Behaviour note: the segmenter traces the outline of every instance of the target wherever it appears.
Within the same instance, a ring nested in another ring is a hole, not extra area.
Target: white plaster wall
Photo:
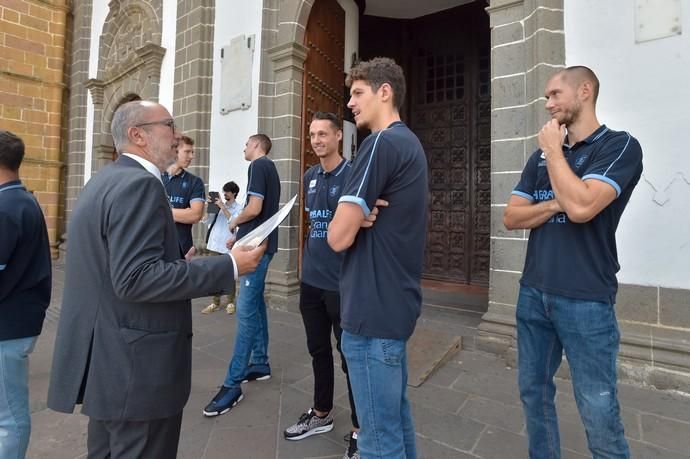
[[[682,0],[682,34],[653,41],[635,44],[634,2],[630,0],[566,0],[565,5],[565,41],[567,65],[587,65],[597,73],[601,83],[601,90],[597,109],[599,121],[616,130],[627,130],[641,142],[644,158],[644,173],[621,220],[617,234],[620,266],[619,281],[625,283],[690,289],[690,152],[687,147],[687,134],[690,129],[690,83],[690,0]]]
[[[89,78],[96,78],[97,76],[99,55],[100,39],[104,23],[109,11],[108,2],[104,0],[97,0],[93,2],[92,9],[91,31],[90,40],[89,65],[88,72]],[[93,146],[94,106],[90,92],[87,93],[87,107],[85,137],[84,182],[85,185],[91,177]]]
[[[177,0],[163,0],[161,45],[166,51],[162,61],[159,88],[159,103],[166,107],[171,114],[175,116],[173,112],[174,88],[175,52],[176,34]]]
[[[220,191],[223,184],[231,180],[236,182],[240,188],[239,202],[244,202],[247,180],[247,170],[249,163],[245,161],[243,152],[245,143],[249,136],[258,132],[258,101],[260,68],[262,1],[228,0],[216,3],[214,41],[212,93],[212,106],[210,140],[209,190]],[[237,110],[224,115],[220,115],[221,67],[221,48],[230,44],[231,39],[242,34],[247,36],[255,35],[255,42],[252,72],[252,92],[251,107],[247,110]]]

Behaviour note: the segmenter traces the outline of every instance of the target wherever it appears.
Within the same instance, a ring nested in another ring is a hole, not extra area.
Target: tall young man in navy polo
[[[28,446],[31,427],[29,405],[28,374],[28,358],[42,329],[45,313],[50,301],[51,291],[51,267],[49,243],[44,216],[35,198],[28,192],[19,179],[19,168],[24,156],[24,144],[20,138],[8,131],[0,130],[0,432],[0,458],[24,458]]]
[[[421,291],[420,284],[424,251],[428,205],[427,164],[425,154],[419,140],[400,119],[399,110],[405,97],[405,82],[402,69],[390,58],[376,58],[359,64],[352,69],[346,80],[351,96],[348,106],[352,111],[358,128],[371,130],[372,134],[362,142],[328,232],[328,244],[336,251],[346,251],[341,271],[341,303],[342,350],[346,358],[360,426],[358,445],[362,458],[416,458],[415,436],[410,407],[406,394],[407,376],[406,344],[414,329],[421,310]],[[389,202],[389,207],[382,209],[372,228],[360,230],[361,224],[375,207],[379,198]]]
[[[162,179],[172,207],[173,216],[179,236],[182,251],[185,255],[193,246],[192,225],[200,221],[202,217],[205,203],[205,194],[203,181],[186,170],[190,165],[194,157],[194,140],[187,136],[182,136],[178,146],[176,162],[168,168],[166,172],[162,174]]]
[[[315,434],[329,432],[333,427],[334,363],[331,342],[331,330],[336,339],[336,346],[341,355],[342,369],[347,379],[347,366],[341,350],[340,305],[339,283],[342,254],[334,252],[327,244],[328,226],[332,219],[345,183],[350,174],[351,166],[339,153],[339,144],[343,137],[340,121],[334,113],[316,112],[310,124],[309,132],[312,149],[320,162],[305,172],[303,180],[303,194],[309,221],[309,227],[304,249],[301,274],[300,309],[306,332],[308,349],[311,356],[314,376],[314,394],[312,407],[299,418],[298,422],[286,429],[284,435],[287,440],[299,440]],[[357,436],[358,424],[351,387],[348,380],[348,394],[350,402],[353,430],[350,436],[350,444],[344,456],[348,459],[354,457],[357,452]]]
[[[237,328],[233,355],[224,381],[219,391],[203,410],[203,415],[209,417],[224,414],[242,400],[243,396],[240,384],[244,382],[269,379],[271,375],[268,354],[268,338],[267,307],[264,299],[265,281],[269,264],[278,247],[278,228],[268,236],[267,249],[255,271],[240,278],[236,308]],[[256,133],[247,140],[244,152],[245,159],[251,162],[248,170],[247,201],[243,210],[228,223],[231,233],[238,227],[236,239],[239,240],[272,216],[278,211],[281,188],[277,170],[272,160],[267,156],[271,149],[271,140],[266,135]],[[228,243],[229,247],[234,243],[235,239],[231,239]]]
[[[519,384],[527,425],[530,459],[560,458],[560,442],[554,398],[556,390],[553,379],[565,352],[570,368],[575,398],[587,435],[589,448],[594,458],[629,458],[629,452],[619,411],[617,396],[616,360],[619,346],[619,334],[614,308],[617,286],[616,273],[619,269],[614,231],[642,172],[642,152],[638,141],[626,132],[613,130],[599,123],[595,110],[600,81],[588,67],[576,66],[559,71],[548,80],[545,91],[546,108],[552,118],[538,134],[539,148],[529,159],[511,196],[504,214],[504,224],[509,229],[531,229],[516,312],[518,339]]]

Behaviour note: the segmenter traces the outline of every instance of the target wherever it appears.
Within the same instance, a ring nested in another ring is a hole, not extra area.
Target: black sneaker
[[[357,432],[351,432],[348,436],[348,446],[344,455],[342,459],[360,459],[361,457],[357,445]]]
[[[235,388],[230,388],[223,385],[220,390],[208,405],[203,409],[203,415],[207,417],[213,417],[227,413],[230,409],[239,403],[244,398],[241,390],[239,387]]]
[[[247,369],[247,372],[244,379],[243,379],[242,383],[246,383],[252,381],[262,381],[267,380],[271,378],[271,372],[269,364],[257,364],[259,365],[250,364]]]
[[[309,411],[301,415],[297,423],[287,428],[284,432],[284,437],[288,440],[299,440],[315,434],[325,433],[331,431],[333,428],[333,419],[330,412],[323,418],[316,415],[315,410],[311,409]]]

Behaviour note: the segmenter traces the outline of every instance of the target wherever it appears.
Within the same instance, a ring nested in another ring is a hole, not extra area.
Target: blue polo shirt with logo
[[[48,235],[43,214],[37,201],[25,188],[19,180],[0,184],[0,341],[37,336],[41,332],[46,310],[49,305],[51,294],[51,261]]]
[[[278,212],[281,189],[280,180],[274,162],[265,155],[251,162],[248,171],[247,198],[247,205],[251,196],[257,196],[263,200],[261,212],[253,219],[240,225],[237,234],[237,240],[239,240],[262,223]],[[277,252],[278,244],[278,227],[267,238],[268,243],[266,253],[273,254]]]
[[[373,228],[359,230],[352,246],[346,250],[341,270],[341,327],[350,333],[362,336],[387,339],[407,340],[414,330],[421,308],[421,290],[420,285],[424,254],[428,211],[428,194],[427,161],[421,142],[403,122],[393,122],[386,130],[373,133],[362,142],[339,202],[353,203],[360,206],[364,215],[368,215],[378,198],[389,201],[389,207],[382,207]]]
[[[564,145],[563,150],[567,161],[575,174],[583,180],[600,180],[612,186],[616,192],[616,199],[591,220],[585,223],[575,223],[570,221],[565,213],[558,213],[545,223],[531,230],[521,284],[549,293],[577,299],[614,303],[617,290],[616,274],[620,267],[618,263],[615,234],[621,216],[642,173],[642,152],[639,142],[627,132],[614,131],[602,125],[587,138],[571,146]],[[542,150],[537,150],[529,159],[513,193],[536,203],[554,198]]]
[[[302,265],[302,282],[324,290],[339,291],[340,269],[343,258],[343,253],[334,252],[327,243],[327,231],[334,214],[345,183],[350,174],[351,168],[349,161],[342,159],[340,163],[336,168],[329,172],[324,171],[320,164],[313,166],[304,173],[304,181],[305,211],[307,212],[310,224],[305,244]]]
[[[177,209],[182,209],[191,208],[190,203],[196,201],[205,202],[205,193],[203,181],[198,177],[185,170],[173,176],[169,175],[167,171],[162,174],[162,180],[170,201],[171,207]],[[184,254],[193,246],[192,229],[193,225],[175,222],[181,247]]]

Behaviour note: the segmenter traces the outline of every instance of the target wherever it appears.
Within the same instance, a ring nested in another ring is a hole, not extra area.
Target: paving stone
[[[510,405],[480,397],[474,396],[468,399],[461,409],[458,414],[462,416],[470,418],[486,424],[491,428],[497,428],[517,434],[522,434],[524,427],[524,417],[522,408],[514,405]]]
[[[477,456],[449,447],[449,446],[427,438],[424,438],[418,435],[416,439],[417,453],[418,457],[422,459],[476,459]]]
[[[658,391],[652,388],[644,388],[627,384],[618,384],[619,401],[622,405],[645,413],[656,414],[661,414],[665,417],[680,420],[690,424],[690,397],[680,395],[668,392]]]
[[[408,387],[408,398],[412,403],[439,411],[448,414],[456,414],[459,408],[464,404],[468,397],[468,393],[450,389],[437,387],[423,383],[420,387]]]
[[[425,385],[431,385],[440,387],[449,388],[456,380],[460,374],[461,368],[456,361],[449,361],[436,370],[426,381]]]
[[[690,453],[690,423],[681,422],[679,421],[646,414],[640,415],[642,428],[642,437],[646,443],[650,443],[658,446],[662,446],[667,449],[678,452]],[[678,435],[678,432],[685,432],[685,435]]]
[[[589,454],[585,432],[581,422],[577,421],[578,422],[569,421],[559,418],[558,424],[559,424],[560,439],[562,448],[567,448],[575,452],[586,455]]]
[[[486,374],[471,372],[463,369],[456,380],[451,387],[452,389],[466,392],[502,402],[508,404],[518,405],[520,402],[517,384],[514,378],[508,379]]]
[[[464,451],[469,451],[476,442],[479,435],[484,429],[485,425],[476,421],[460,416],[442,413],[416,404],[412,404],[412,410],[415,430],[426,437],[433,439],[457,449]]]
[[[461,369],[468,372],[474,372],[502,378],[513,381],[517,384],[517,371],[507,366],[503,360],[492,355],[479,352],[463,352],[458,353],[456,360]]]
[[[226,459],[229,457],[250,457],[253,459],[275,459],[276,455],[276,443],[275,428],[272,426],[251,426],[253,427],[217,429],[212,432],[204,455],[205,459]]]
[[[637,459],[686,459],[690,458],[690,451],[685,454],[668,450],[657,446],[642,442],[634,441],[629,441],[631,456]]]
[[[473,451],[473,453],[483,458],[509,458],[528,457],[528,447],[525,437],[500,429],[493,427],[488,427],[481,436],[477,445]]]
[[[86,432],[88,424],[88,418],[79,414],[69,415],[46,409],[38,413],[32,414],[32,429],[29,447],[27,454],[27,458],[70,459],[86,454]]]

